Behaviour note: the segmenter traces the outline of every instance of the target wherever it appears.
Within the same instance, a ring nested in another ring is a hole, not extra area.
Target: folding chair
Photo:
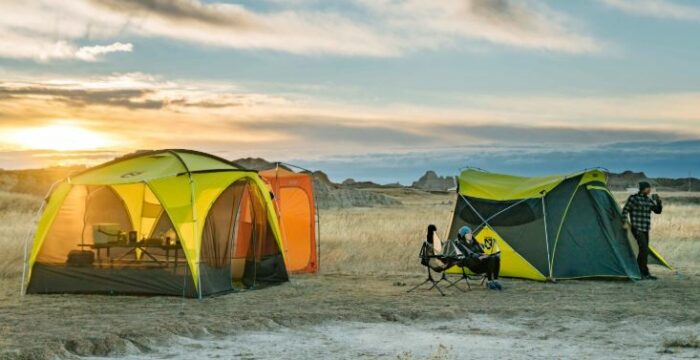
[[[427,278],[421,283],[406,291],[409,293],[417,289],[426,284],[430,283],[431,285],[427,290],[437,289],[443,297],[445,294],[440,285],[441,282],[447,282],[445,289],[453,287],[465,292],[465,290],[456,286],[461,280],[465,280],[468,288],[470,290],[469,278],[463,267],[460,267],[462,271],[461,277],[454,281],[448,279],[445,271],[453,266],[458,265],[460,261],[459,257],[451,254],[449,255],[444,254],[441,245],[438,239],[434,244],[440,244],[436,246],[424,241],[419,253],[419,257],[422,265],[426,267],[427,271]],[[433,276],[433,272],[440,274],[440,278],[436,280]],[[448,247],[453,245],[448,241]]]
[[[471,291],[470,281],[479,281],[480,286],[484,287],[487,277],[485,273],[477,273],[470,269],[467,265],[465,260],[466,256],[464,254],[466,251],[463,244],[460,244],[459,240],[453,240],[449,242],[449,246],[453,247],[455,253],[454,257],[458,258],[459,260],[457,264],[454,264],[461,269],[462,277],[456,281],[464,279],[468,287]],[[490,244],[492,244],[494,240],[492,239],[486,239],[491,240]],[[467,273],[467,269],[472,273]]]

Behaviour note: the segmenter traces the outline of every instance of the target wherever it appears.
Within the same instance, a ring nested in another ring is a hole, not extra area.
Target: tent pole
[[[280,162],[276,162],[275,175],[275,183],[273,189],[273,196],[274,194],[273,202],[275,203],[277,212],[278,225],[280,228],[280,235],[282,236],[283,248],[280,250],[284,252],[284,258],[287,259],[288,257],[288,240],[285,227],[283,225],[283,217],[281,203],[281,193],[279,179],[279,168]]]
[[[191,195],[191,208],[192,212],[193,232],[193,241],[197,242],[197,214],[196,207],[195,186],[193,177],[192,173],[187,164],[178,153],[172,150],[168,150],[181,164],[185,170],[188,175],[190,187]],[[203,299],[202,298],[201,271],[197,271],[197,284],[196,286],[199,300]],[[195,266],[199,267],[201,260],[198,255],[198,257],[195,262]],[[199,240],[200,248],[201,253],[201,236]]]
[[[193,223],[193,238],[196,244],[197,240],[197,226],[198,218],[196,209],[195,188],[194,181],[190,173],[190,180],[191,200]],[[203,298],[202,295],[201,268],[200,270],[199,268],[197,274],[198,280],[197,288],[198,296],[199,301]],[[201,253],[196,260],[196,265],[198,268],[200,267],[201,257]],[[201,238],[199,239],[200,247],[200,254],[201,252]]]
[[[251,200],[252,208],[252,219],[253,227],[252,225],[253,243],[253,264],[254,262],[253,271],[253,281],[251,289],[255,289],[257,278],[257,272],[259,264],[257,257],[257,225],[256,221],[257,221],[255,210],[254,199],[252,196],[252,192],[249,187],[249,192]]]
[[[32,225],[29,230],[25,239],[24,245],[23,262],[22,274],[20,290],[20,297],[24,297],[26,282],[26,278],[28,270],[28,247],[30,239],[35,235],[36,229],[36,222],[40,215],[43,211],[54,188],[60,181],[56,181],[51,185],[40,206],[33,218],[31,224]]]
[[[552,280],[552,269],[550,256],[549,243],[548,231],[547,218],[546,206],[545,197],[546,193],[543,189],[542,194],[542,199],[541,197],[543,212],[544,226],[545,238],[547,257],[549,272],[549,279]]]
[[[316,201],[316,195],[314,190],[314,205],[316,212],[316,235],[317,257],[316,261],[317,267],[317,273],[320,273],[321,269],[321,243],[320,245],[321,239],[320,233],[321,228],[320,223],[320,214],[318,209],[318,205]],[[312,185],[313,188],[313,183]],[[312,181],[313,182],[313,178]]]

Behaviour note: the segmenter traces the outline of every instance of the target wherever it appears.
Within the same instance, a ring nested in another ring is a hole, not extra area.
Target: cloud
[[[104,42],[127,37],[165,38],[204,46],[225,48],[281,51],[295,54],[382,57],[393,57],[420,50],[444,47],[471,48],[476,40],[503,46],[571,53],[589,53],[601,50],[599,41],[582,33],[573,20],[539,2],[519,2],[508,0],[446,0],[437,2],[425,0],[354,0],[347,6],[357,11],[340,11],[307,6],[295,7],[273,3],[265,12],[238,4],[222,3],[206,3],[195,0],[79,0],[63,3],[30,0],[22,3],[0,2],[0,57],[46,61],[64,59],[95,61],[110,53],[133,51],[132,43],[91,44],[77,45],[82,42],[98,40]]]
[[[75,53],[75,57],[81,60],[88,61],[95,61],[106,54],[117,52],[130,52],[134,49],[131,43],[123,43],[117,42],[110,45],[104,46],[100,45],[92,46],[85,46],[78,49]]]
[[[52,102],[61,102],[69,105],[78,107],[106,105],[107,106],[122,107],[130,109],[160,109],[166,104],[161,100],[156,101],[144,99],[144,97],[152,92],[148,90],[134,89],[118,89],[98,90],[70,89],[50,86],[46,87],[38,86],[14,87],[6,86],[0,83],[0,93],[7,98],[42,98]]]
[[[372,15],[360,21],[332,12],[282,10],[275,12],[257,13],[238,5],[214,3],[206,4],[188,0],[165,1],[161,0],[136,1],[92,0],[96,3],[139,20],[137,31],[189,41],[199,41],[214,45],[241,48],[265,48],[300,53],[328,53],[345,55],[392,56],[422,48],[430,48],[465,39],[482,39],[501,45],[577,53],[599,51],[599,44],[588,36],[576,34],[574,30],[569,28],[572,21],[562,13],[556,12],[541,3],[528,4],[509,0],[446,0],[437,2],[424,0],[356,0],[356,4]]]
[[[691,21],[700,21],[700,8],[692,6],[678,4],[671,1],[661,0],[599,0],[604,4],[622,11],[629,14],[652,17]]]
[[[26,36],[21,34],[13,33],[11,30],[3,29],[0,24],[0,31],[3,31],[3,35],[0,39],[0,57],[20,59],[30,59],[42,62],[47,62],[53,60],[70,60],[97,61],[103,58],[107,54],[117,52],[131,52],[133,48],[132,43],[124,43],[116,42],[108,45],[78,46],[71,42],[63,40],[53,40],[37,35],[32,35]]]
[[[450,125],[436,126],[431,130],[435,133],[444,133],[453,136],[478,139],[488,142],[508,145],[537,144],[564,145],[568,146],[636,141],[671,141],[685,138],[686,134],[680,131],[660,129],[651,129],[598,127],[570,126],[566,127],[560,126],[484,125],[466,125],[456,124]]]
[[[109,135],[113,145],[107,150],[118,151],[145,148],[184,147],[218,152],[227,151],[241,156],[300,157],[316,157],[321,154],[349,154],[387,152],[400,153],[417,149],[431,149],[469,145],[488,150],[517,146],[570,148],[618,142],[654,141],[661,142],[700,138],[700,94],[694,93],[608,97],[523,96],[517,97],[451,95],[455,105],[427,106],[409,106],[400,104],[362,105],[324,100],[286,90],[284,95],[276,95],[230,83],[174,81],[146,74],[132,73],[98,77],[64,79],[21,76],[22,82],[10,79],[0,83],[0,151],[15,150],[22,145],[5,138],[1,134],[32,127],[45,127],[61,121],[68,121],[75,126],[100,134]]]
[[[251,106],[284,101],[278,98],[261,94],[241,93],[232,88],[209,85],[206,89],[199,89],[195,83],[184,87],[172,82],[161,81],[156,78],[138,73],[132,73],[81,80],[60,79],[32,81],[10,81],[0,82],[0,102],[37,100],[45,104],[60,103],[76,108],[103,107],[123,108],[130,110],[156,110],[168,107],[171,111],[183,111],[187,108],[225,109],[230,107]]]
[[[206,5],[196,1],[182,0],[93,0],[95,4],[100,4],[115,11],[136,16],[143,14],[155,16],[174,23],[189,23],[199,25],[215,25],[244,30],[262,28],[262,23],[252,13],[237,5],[216,4]]]
[[[105,32],[105,22],[109,23],[108,18],[90,19],[90,12],[78,12],[80,2],[67,2],[60,5],[56,3],[31,0],[19,2],[5,1],[0,1],[0,57],[19,59],[27,59],[43,62],[58,60],[98,61],[108,54],[118,52],[130,52],[134,49],[131,43],[111,42],[106,39],[116,35],[118,31],[112,26],[109,32]],[[98,43],[87,43],[95,41],[90,35],[100,39]]]
[[[598,41],[587,35],[580,34],[575,28],[574,21],[564,14],[553,10],[540,2],[528,2],[508,0],[444,0],[440,1],[424,0],[361,0],[364,4],[391,25],[408,33],[415,33],[434,42],[444,41],[451,42],[458,40],[482,40],[495,44],[531,49],[535,49],[569,53],[588,53],[601,51],[602,46]]]
[[[359,122],[354,118],[304,116],[300,118],[286,117],[268,121],[262,121],[249,124],[245,127],[251,130],[267,132],[280,132],[283,136],[288,137],[300,142],[311,141],[321,141],[338,145],[348,144],[353,145],[371,145],[381,144],[385,146],[395,146],[409,144],[413,144],[414,146],[435,143],[436,139],[433,134],[425,134],[405,126],[396,126],[396,124],[379,124]]]

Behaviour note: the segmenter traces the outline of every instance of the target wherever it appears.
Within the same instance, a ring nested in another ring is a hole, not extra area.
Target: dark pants
[[[639,253],[637,259],[641,275],[646,276],[650,274],[647,264],[650,251],[649,248],[649,232],[633,230],[633,234],[638,244],[639,248]]]
[[[499,276],[500,268],[500,256],[492,256],[487,258],[479,260],[475,260],[468,264],[467,266],[470,270],[476,274],[486,274],[488,280],[497,280]]]

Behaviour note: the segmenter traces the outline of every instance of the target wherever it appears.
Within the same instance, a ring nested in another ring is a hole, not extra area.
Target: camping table
[[[131,248],[127,252],[118,257],[116,260],[121,260],[127,256],[131,254],[135,255],[137,250],[141,250],[142,254],[148,257],[157,264],[161,264],[161,261],[157,260],[152,254],[148,252],[147,247],[155,247],[141,242],[137,242],[134,244],[115,244],[111,247],[120,248]],[[139,261],[140,263],[140,259],[136,259]]]
[[[181,248],[180,244],[174,245],[166,245],[146,244],[142,242],[138,242],[134,244],[115,243],[109,244],[78,244],[79,247],[84,248],[89,248],[95,250],[100,268],[102,263],[101,258],[101,250],[106,248],[106,254],[110,261],[110,267],[112,267],[114,260],[121,260],[131,254],[135,254],[137,248],[144,255],[151,259],[155,264],[164,264],[167,268],[171,262],[170,252],[173,251],[173,261],[174,271],[177,271],[177,268],[179,260],[179,251]],[[165,262],[160,261],[156,258],[147,250],[149,248],[159,248],[165,250]],[[111,248],[129,248],[130,250],[120,256],[116,259],[111,259]]]

